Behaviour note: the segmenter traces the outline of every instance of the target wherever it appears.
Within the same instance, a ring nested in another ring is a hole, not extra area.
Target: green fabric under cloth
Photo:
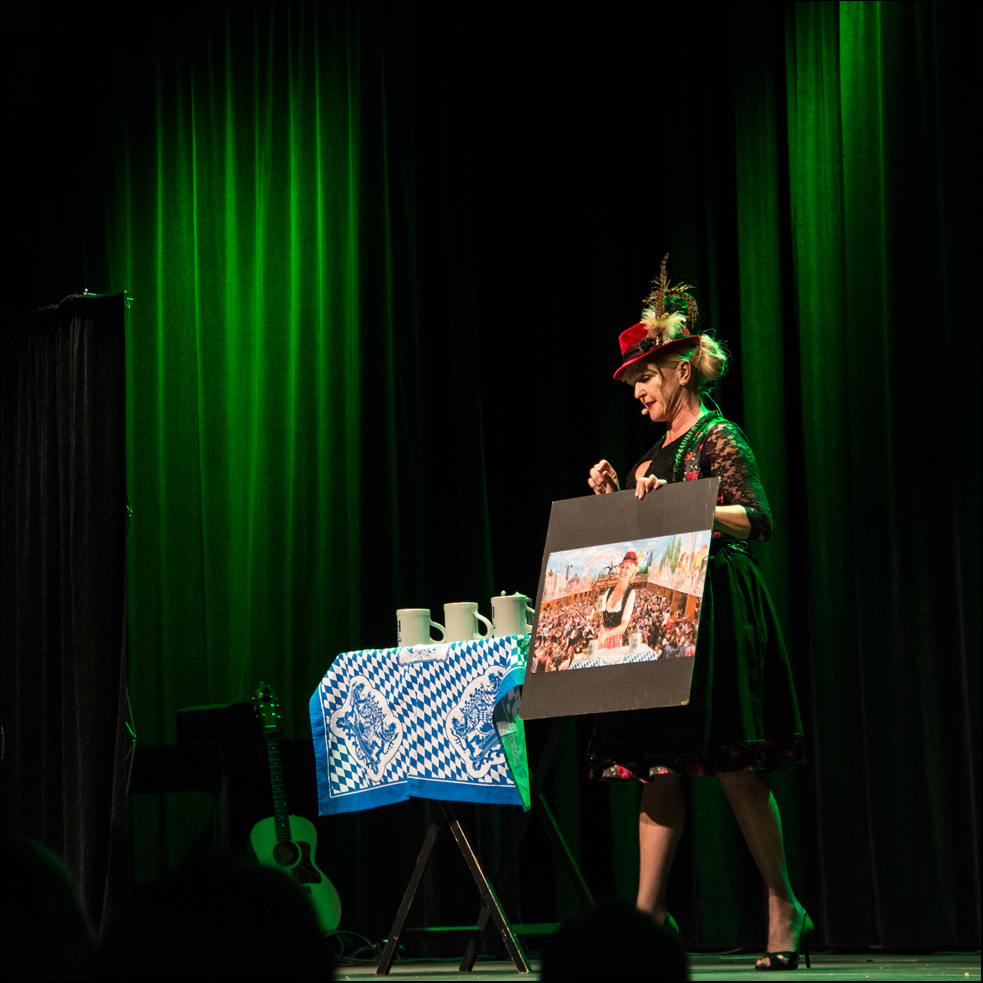
[[[519,717],[521,702],[521,688],[525,673],[524,666],[528,657],[529,636],[514,636],[514,642],[517,653],[514,659],[523,666],[520,674],[511,674],[505,685],[512,681],[516,684],[500,695],[493,712],[493,720],[513,779],[519,792],[525,812],[531,808],[530,777],[528,765],[524,723]]]

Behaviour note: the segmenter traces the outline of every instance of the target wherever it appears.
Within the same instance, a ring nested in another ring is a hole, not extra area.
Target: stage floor
[[[955,979],[981,980],[981,962],[979,953],[966,954],[939,954],[928,956],[819,955],[812,958],[812,970],[805,970],[804,961],[796,976],[804,983],[822,980],[854,981],[859,980],[879,980],[910,981]],[[421,961],[405,961],[393,967],[390,978],[402,981],[472,980],[477,982],[516,980],[518,975],[510,962],[479,962],[471,974],[459,974],[457,961]],[[697,981],[719,980],[724,981],[782,979],[794,974],[776,973],[764,977],[753,969],[753,957],[745,954],[720,956],[696,955],[690,957],[691,979]],[[340,965],[336,968],[335,980],[364,980],[375,975],[375,965],[346,966]],[[539,964],[534,962],[532,974],[526,978],[538,979]]]

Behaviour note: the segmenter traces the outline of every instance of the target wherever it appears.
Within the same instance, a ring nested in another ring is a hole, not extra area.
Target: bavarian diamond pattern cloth
[[[514,765],[517,745],[526,750],[517,715],[517,690],[524,676],[528,639],[518,635],[504,638],[345,653],[336,658],[309,703],[317,764],[319,811],[322,815],[372,808],[414,796],[448,800],[526,805],[513,779],[503,746],[505,742]],[[511,719],[503,728],[502,713]]]

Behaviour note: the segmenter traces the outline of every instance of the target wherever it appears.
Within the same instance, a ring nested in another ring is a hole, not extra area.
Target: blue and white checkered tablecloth
[[[523,682],[528,638],[514,636],[469,642],[350,652],[337,656],[309,703],[318,772],[319,813],[323,815],[371,808],[415,796],[438,799],[523,805],[523,800],[510,772],[502,742],[510,738],[510,755],[518,772],[525,769],[524,742],[520,737],[521,761],[516,762],[514,726],[522,722],[502,722],[502,706],[514,714],[515,693],[495,711],[496,704]]]

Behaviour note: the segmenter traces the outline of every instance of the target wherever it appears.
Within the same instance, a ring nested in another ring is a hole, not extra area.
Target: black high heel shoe
[[[681,942],[681,934],[677,924],[670,913],[666,912],[665,918],[660,927],[662,928],[664,932],[676,940]]]
[[[803,912],[803,922],[799,935],[797,948],[793,951],[766,952],[755,962],[755,969],[759,971],[788,971],[797,970],[799,963],[800,952],[804,955],[806,968],[811,968],[810,955],[804,951],[806,938],[814,931],[814,924],[808,913]],[[763,963],[766,958],[768,960],[767,964]]]

